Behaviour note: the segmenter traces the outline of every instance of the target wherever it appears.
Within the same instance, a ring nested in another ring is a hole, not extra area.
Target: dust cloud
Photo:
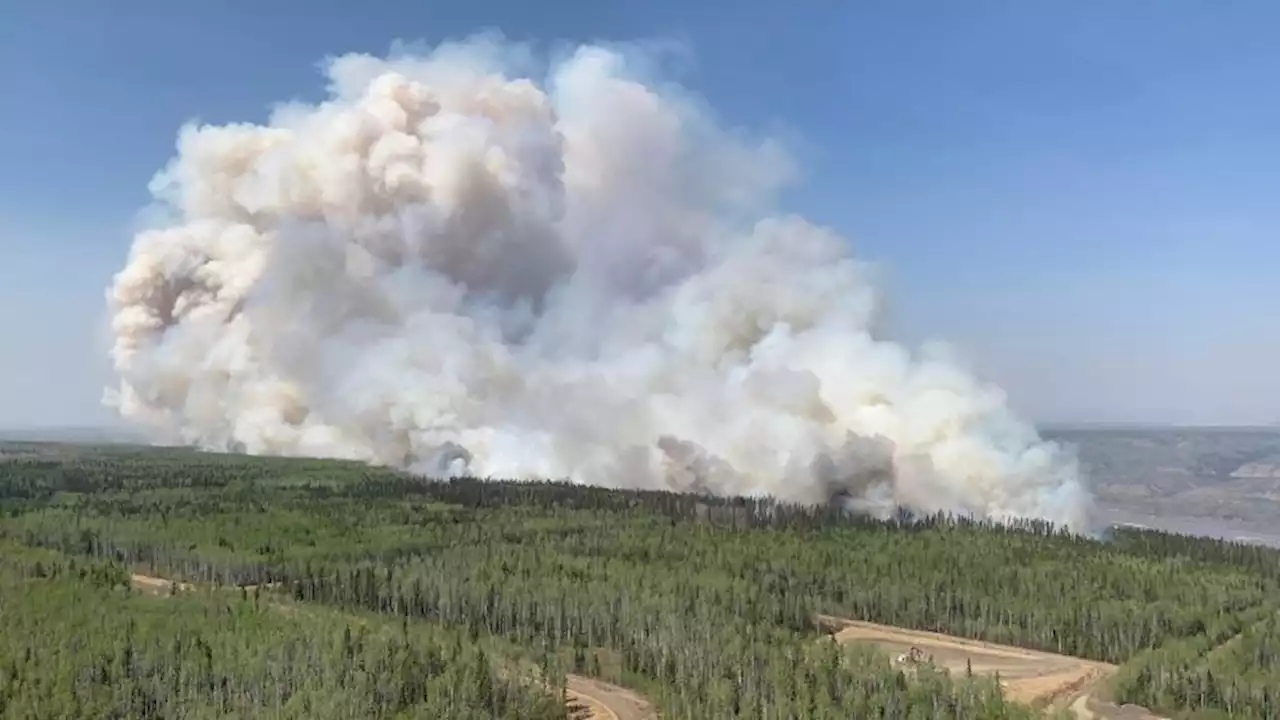
[[[265,124],[188,125],[179,132],[176,156],[149,186],[156,203],[108,293],[117,381],[104,400],[158,440],[257,454],[338,457],[387,464],[435,476],[548,477],[613,487],[691,489],[720,494],[769,495],[792,502],[840,501],[876,514],[898,506],[992,517],[1038,517],[1085,530],[1091,501],[1074,459],[1009,412],[1001,390],[978,381],[934,348],[915,353],[884,338],[873,271],[834,232],[774,210],[774,198],[796,173],[778,144],[720,127],[698,99],[671,84],[650,82],[643,56],[632,49],[586,45],[533,73],[529,53],[487,36],[415,54],[345,55],[325,62],[329,98],[315,105],[281,104]]]

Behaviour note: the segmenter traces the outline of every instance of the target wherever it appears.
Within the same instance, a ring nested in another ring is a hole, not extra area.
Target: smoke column
[[[155,223],[135,237],[127,263],[108,292],[117,383],[105,401],[160,440],[256,454],[342,457],[386,464],[436,476],[549,477],[607,486],[766,495],[797,502],[841,501],[865,511],[884,512],[897,505],[994,517],[1042,517],[1086,532],[1090,500],[1074,460],[1010,413],[1001,390],[978,382],[938,352],[914,353],[885,339],[877,323],[880,301],[870,273],[840,236],[792,216],[772,214],[772,199],[793,173],[777,145],[721,129],[697,101],[673,86],[646,83],[633,51],[583,46],[551,66],[543,83],[521,77],[529,56],[492,38],[477,38],[417,55],[347,55],[325,62],[329,97],[318,105],[279,105],[266,124],[188,125],[179,134],[176,156],[150,185]]]

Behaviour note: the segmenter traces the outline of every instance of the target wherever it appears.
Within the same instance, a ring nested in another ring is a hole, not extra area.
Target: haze
[[[684,49],[681,84],[704,97],[722,122],[788,142],[804,177],[784,198],[785,206],[852,239],[860,257],[882,266],[895,335],[911,342],[944,338],[1008,393],[1014,407],[1039,422],[1269,423],[1278,419],[1280,334],[1274,321],[1278,207],[1272,198],[1280,155],[1274,136],[1280,108],[1269,92],[1280,65],[1270,29],[1280,22],[1280,9],[1268,3],[1057,3],[968,3],[963,10],[925,2],[859,3],[857,8],[821,11],[750,2],[725,15],[722,4],[655,3],[608,9],[587,3],[558,5],[555,13],[514,2],[428,7],[413,2],[315,12],[297,2],[193,6],[140,1],[123,10],[89,2],[11,3],[0,11],[0,71],[9,99],[0,117],[0,319],[6,331],[0,357],[0,428],[110,423],[99,398],[109,381],[102,295],[124,260],[151,177],[173,156],[177,129],[185,121],[263,121],[269,105],[294,96],[314,101],[323,89],[316,61],[343,52],[384,53],[396,37],[435,43],[497,26],[510,38],[569,43],[655,39]]]

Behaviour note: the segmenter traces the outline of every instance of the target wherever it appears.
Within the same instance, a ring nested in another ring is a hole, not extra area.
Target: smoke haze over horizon
[[[910,350],[885,336],[875,270],[853,256],[846,238],[775,208],[778,193],[796,174],[781,144],[723,128],[700,100],[654,74],[654,59],[640,46],[582,46],[541,68],[525,48],[484,36],[387,58],[350,53],[325,63],[330,98],[319,104],[285,103],[266,124],[188,125],[179,134],[177,158],[150,185],[156,202],[109,294],[118,385],[107,399],[157,439],[263,454],[332,456],[384,463],[438,476],[558,477],[607,486],[687,489],[821,503],[840,493],[858,507],[880,513],[899,503],[918,510],[1041,517],[1083,529],[1091,502],[1074,460],[1009,411],[1003,391],[976,380],[939,345]]]

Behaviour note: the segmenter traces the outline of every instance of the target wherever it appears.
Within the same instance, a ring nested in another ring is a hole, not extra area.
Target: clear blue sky
[[[178,125],[192,117],[215,122],[264,119],[268,104],[291,97],[315,98],[323,88],[316,61],[345,51],[385,52],[396,38],[433,43],[492,27],[519,41],[673,39],[687,44],[693,60],[679,81],[708,99],[725,121],[798,139],[806,181],[790,194],[789,207],[850,236],[861,254],[886,266],[897,326],[907,338],[953,340],[982,375],[1006,386],[1016,406],[1040,421],[1270,422],[1280,419],[1280,295],[1276,293],[1280,254],[1280,43],[1280,4],[1270,0],[1076,0],[801,2],[674,0],[650,2],[400,2],[14,0],[0,5],[0,287],[0,426],[98,423],[107,416],[97,403],[107,377],[100,330],[103,290],[127,253],[131,216],[147,201],[146,182],[171,156]]]

